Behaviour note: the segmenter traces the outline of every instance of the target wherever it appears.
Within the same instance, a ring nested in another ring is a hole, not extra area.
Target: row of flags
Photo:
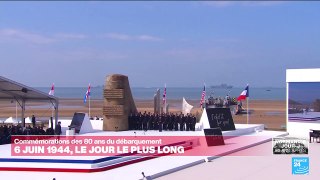
[[[249,97],[249,85],[246,86],[246,87],[241,93],[238,97],[237,99],[238,101],[245,100],[246,100],[247,97]],[[206,92],[206,87],[204,84],[203,90],[201,96],[200,103],[200,107],[202,107],[205,102]],[[84,103],[86,103],[88,98],[89,98],[91,93],[90,91],[91,87],[90,83],[84,97]],[[163,105],[166,105],[166,96],[167,98],[166,83],[165,86],[163,94]],[[48,94],[54,96],[54,83],[53,83],[51,88]]]
[[[245,100],[246,100],[247,97],[249,97],[249,85],[247,85],[245,89],[241,92],[237,99],[238,101]],[[200,103],[200,107],[203,107],[204,102],[205,104],[206,96],[206,87],[204,84],[203,90],[201,96]],[[166,83],[165,86],[163,94],[163,105],[166,105],[166,98],[167,94],[166,87]]]
[[[193,107],[192,105],[188,104],[184,97],[183,96],[182,107],[182,113],[185,115],[191,112],[191,110]],[[162,103],[164,108],[164,112],[167,113],[166,110],[167,112],[167,96],[166,83],[165,85],[162,97]]]
[[[246,100],[247,97],[249,97],[249,85],[246,86],[246,87],[241,93],[238,97],[237,99],[238,101],[245,100]],[[206,92],[206,88],[204,84],[203,90],[201,96],[200,103],[200,107],[203,107],[203,105],[205,102]]]
[[[91,91],[90,93],[91,86],[89,82],[89,85],[84,97],[84,103],[86,103],[88,98],[90,97]],[[48,94],[52,96],[54,96],[54,91],[55,93],[54,87],[54,83],[53,83],[51,88]]]

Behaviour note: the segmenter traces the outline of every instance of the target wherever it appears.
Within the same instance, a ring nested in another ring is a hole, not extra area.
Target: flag
[[[184,97],[183,96],[182,109],[182,113],[185,115],[191,112],[191,109],[194,107],[192,105],[188,104]]]
[[[88,90],[87,89],[86,93],[84,97],[84,103],[86,103],[88,97],[90,97],[90,85],[89,83]]]
[[[163,96],[163,104],[166,104],[166,84],[164,89]],[[166,107],[165,106],[165,108],[166,108]]]
[[[51,89],[48,94],[54,96],[54,84],[53,82]]]
[[[243,90],[237,99],[238,101],[245,100],[248,96],[249,98],[249,85],[247,85],[245,89],[246,90]]]
[[[200,108],[202,106],[205,100],[206,93],[205,86],[204,84],[204,86],[201,97],[200,104]]]

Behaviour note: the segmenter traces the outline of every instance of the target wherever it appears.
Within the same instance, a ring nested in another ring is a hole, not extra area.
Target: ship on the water
[[[234,87],[232,85],[228,85],[223,83],[219,85],[214,85],[209,87],[213,88],[226,89],[230,89]]]

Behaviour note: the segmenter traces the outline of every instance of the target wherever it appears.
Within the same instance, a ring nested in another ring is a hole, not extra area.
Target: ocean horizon
[[[264,87],[258,88],[250,87],[249,91],[249,95],[250,99],[259,100],[286,100],[286,88],[272,88]],[[190,100],[196,100],[200,99],[202,94],[203,88],[187,87],[167,87],[167,99],[182,99],[183,97]],[[55,87],[55,96],[59,98],[66,98],[79,99],[84,98],[85,94],[87,90],[87,87]],[[208,98],[211,94],[214,97],[224,97],[228,95],[232,97],[238,97],[244,89],[237,87],[229,89],[218,88],[214,88],[206,87],[206,95]],[[156,87],[132,87],[131,89],[134,99],[148,100],[153,99],[155,93],[158,88]],[[103,99],[103,86],[97,86],[95,87],[91,87],[91,99]],[[35,88],[41,91],[47,93],[49,92],[50,88],[46,87],[37,87]],[[162,97],[163,92],[163,87],[159,89]]]

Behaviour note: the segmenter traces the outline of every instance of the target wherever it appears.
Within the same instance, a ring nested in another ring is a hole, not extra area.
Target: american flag
[[[163,96],[163,104],[166,104],[166,84],[164,89]]]
[[[203,89],[201,98],[200,103],[200,108],[202,106],[205,100],[206,93],[205,86],[205,84]]]

